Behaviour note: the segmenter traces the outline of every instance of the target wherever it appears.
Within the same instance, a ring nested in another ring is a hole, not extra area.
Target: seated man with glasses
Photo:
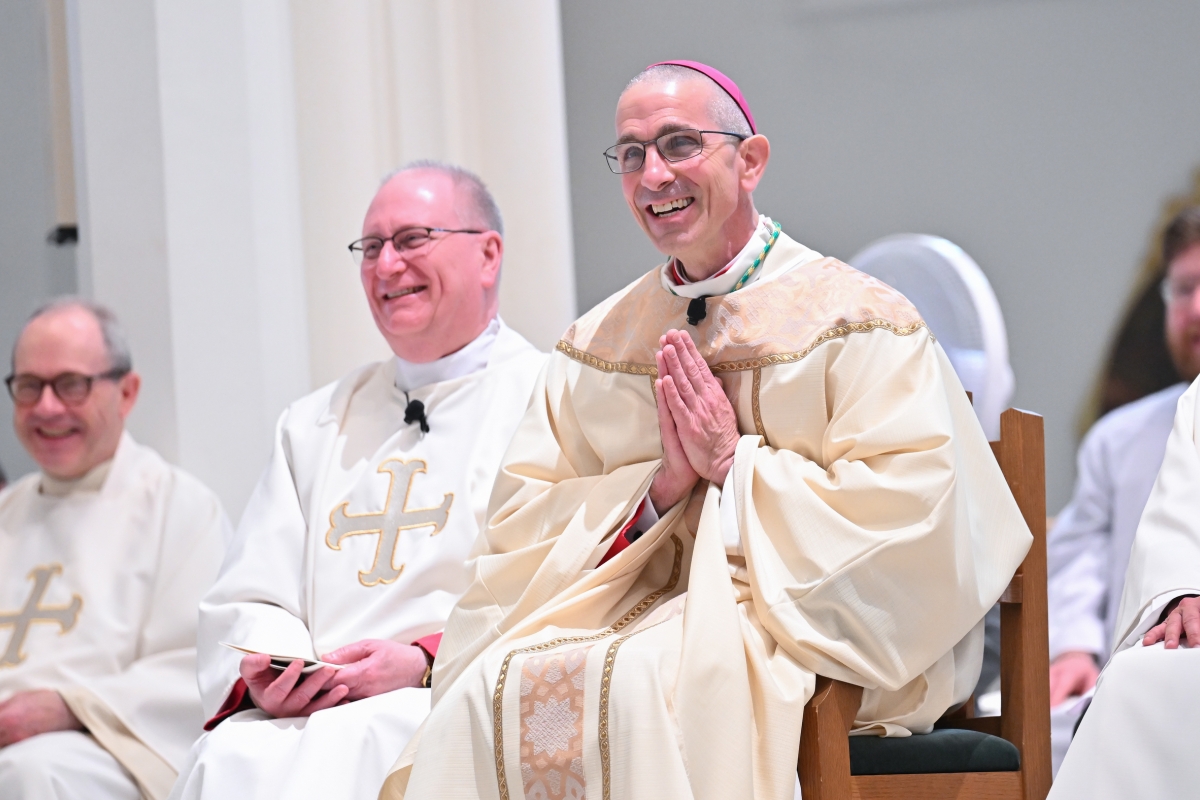
[[[1190,382],[1200,375],[1200,228],[1200,206],[1181,210],[1169,223],[1160,238],[1164,277],[1161,286],[1166,318],[1162,334],[1180,382],[1111,411],[1093,425],[1078,450],[1078,476],[1071,502],[1059,513],[1047,539],[1050,682],[1055,762],[1060,763],[1085,703],[1076,700],[1094,687],[1102,665],[1119,641],[1114,636],[1134,536],[1163,460],[1179,401]]]
[[[473,584],[453,611],[434,673],[435,703],[425,726],[401,756],[380,797],[428,800],[453,797],[774,798],[793,797],[803,708],[820,674],[865,686],[856,727],[863,733],[898,736],[927,731],[946,710],[967,700],[980,674],[984,615],[1002,592],[1032,541],[953,368],[911,304],[889,287],[793,240],[756,210],[752,194],[768,166],[769,147],[736,84],[713,68],[690,61],[650,66],[627,86],[616,107],[617,144],[604,153],[637,223],[668,260],[585,314],[558,343],[496,479]]]
[[[421,161],[387,176],[367,210],[361,237],[350,246],[374,320],[395,357],[363,367],[289,406],[278,423],[274,453],[244,515],[219,579],[200,606],[199,680],[210,722],[172,796],[179,798],[374,798],[388,768],[430,708],[429,677],[446,617],[471,580],[475,545],[495,474],[546,357],[499,319],[497,301],[503,246],[500,211],[479,177],[457,167]]]
[[[0,492],[0,796],[6,800],[57,798],[165,798],[204,721],[195,679],[197,603],[215,579],[231,530],[215,494],[125,433],[123,425],[139,394],[140,378],[132,369],[129,349],[112,312],[82,299],[61,299],[42,307],[28,320],[15,345],[7,386],[14,404],[14,426],[19,440],[41,469]]]

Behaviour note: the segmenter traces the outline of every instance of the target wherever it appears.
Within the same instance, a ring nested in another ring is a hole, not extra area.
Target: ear
[[[118,387],[120,394],[120,405],[119,409],[122,420],[126,419],[133,408],[139,395],[141,382],[140,375],[135,372],[130,372],[121,378]]]
[[[738,152],[741,167],[740,184],[743,190],[749,193],[754,191],[763,175],[770,156],[770,147],[769,142],[765,136],[757,134],[741,142]]]
[[[503,255],[503,239],[497,231],[489,231],[479,237],[484,240],[482,245],[483,253],[483,262],[480,269],[481,286],[485,289],[491,290],[498,284]]]

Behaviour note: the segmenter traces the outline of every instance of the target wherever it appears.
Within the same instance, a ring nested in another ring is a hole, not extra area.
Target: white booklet
[[[281,671],[285,669],[294,661],[299,660],[305,663],[301,673],[311,673],[323,667],[329,667],[335,670],[341,670],[344,665],[333,664],[307,657],[266,652],[252,649],[226,642],[220,642],[221,645],[246,654],[260,654],[269,656],[271,668]]]

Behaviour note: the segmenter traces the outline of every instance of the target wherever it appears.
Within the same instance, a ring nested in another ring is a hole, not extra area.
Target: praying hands
[[[659,378],[654,382],[658,399],[658,416],[663,448],[663,467],[655,477],[650,489],[651,502],[660,513],[682,500],[701,477],[722,485],[732,465],[736,446],[740,435],[734,410],[723,389],[721,381],[714,376],[687,332],[672,329],[660,338],[660,350],[655,354]]]

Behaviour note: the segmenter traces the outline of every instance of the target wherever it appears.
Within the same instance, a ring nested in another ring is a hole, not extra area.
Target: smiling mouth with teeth
[[[419,286],[408,287],[392,293],[385,293],[384,297],[386,301],[409,295],[422,291],[427,287],[423,285]]]
[[[650,210],[656,216],[661,217],[666,216],[688,207],[695,201],[690,197],[676,199],[662,204],[650,204]]]

